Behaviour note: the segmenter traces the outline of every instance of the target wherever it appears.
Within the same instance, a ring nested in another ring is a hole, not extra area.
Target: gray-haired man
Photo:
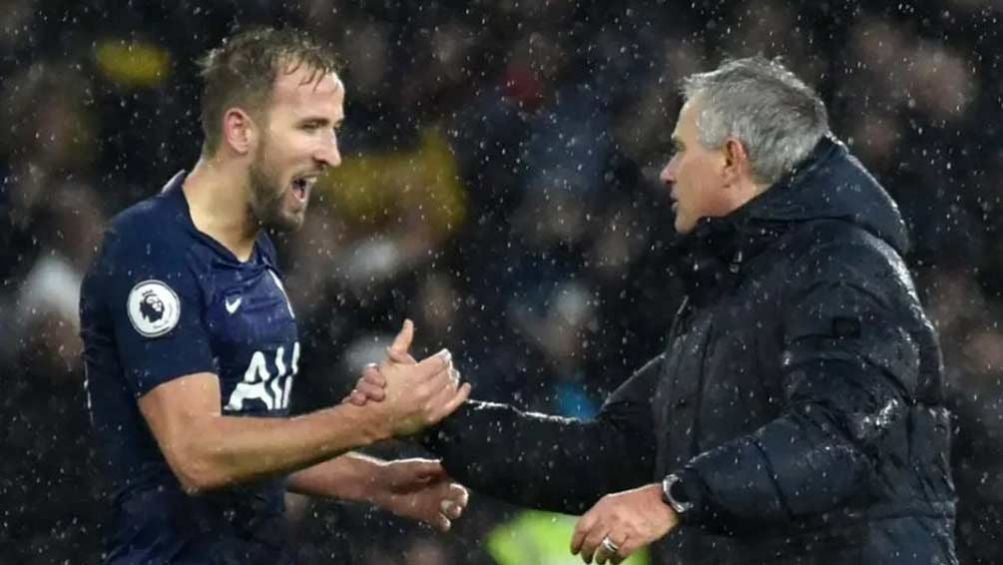
[[[829,133],[826,109],[816,93],[776,62],[755,58],[729,61],[716,70],[687,78],[683,90],[685,101],[673,135],[677,151],[661,174],[676,203],[675,228],[684,234],[692,268],[687,269],[688,297],[674,322],[666,351],[643,367],[609,398],[596,419],[584,421],[521,413],[505,405],[469,402],[450,417],[426,441],[453,476],[475,489],[520,504],[573,514],[590,508],[579,521],[571,546],[587,561],[616,562],[658,539],[657,561],[675,564],[956,564],[953,545],[954,496],[948,463],[949,423],[942,401],[942,366],[936,337],[919,304],[903,256],[908,246],[906,230],[896,206],[874,178]]]

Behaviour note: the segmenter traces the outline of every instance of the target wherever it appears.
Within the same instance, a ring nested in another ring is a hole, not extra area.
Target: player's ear
[[[230,146],[234,152],[244,155],[252,151],[257,141],[258,132],[256,125],[250,115],[241,108],[233,107],[225,112],[223,122],[223,136],[226,144]]]

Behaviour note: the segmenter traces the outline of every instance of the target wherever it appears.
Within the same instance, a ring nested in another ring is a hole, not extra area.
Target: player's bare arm
[[[454,482],[437,461],[424,459],[411,459],[386,462],[356,453],[349,453],[293,473],[289,478],[288,489],[301,494],[370,503],[385,509],[397,515],[422,521],[442,531],[450,530],[452,520],[461,517],[470,495],[464,487]]]
[[[221,414],[221,394],[217,376],[211,373],[199,373],[172,380],[153,389],[139,400],[140,409],[172,470],[186,490],[193,493],[302,469],[349,451],[388,438],[410,434],[439,421],[461,404],[469,393],[469,386],[458,387],[451,377],[448,351],[427,358],[415,365],[386,362],[382,368],[390,377],[385,400],[362,407],[344,404],[295,418],[230,417]],[[414,329],[407,323],[395,343],[408,348]]]

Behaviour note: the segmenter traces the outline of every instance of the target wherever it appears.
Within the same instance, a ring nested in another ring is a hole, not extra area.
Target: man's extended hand
[[[370,401],[380,402],[386,397],[386,379],[380,372],[377,364],[373,363],[364,367],[362,374],[355,387],[350,393],[343,398],[342,403],[350,403],[359,406],[363,406]],[[449,370],[451,377],[455,384],[459,384],[461,377],[460,373],[452,366]]]
[[[349,403],[359,406],[363,406],[369,401],[374,401],[379,402],[385,399],[385,394],[386,380],[380,372],[376,363],[372,363],[365,366],[363,370],[362,375],[357,382],[354,389],[342,400],[342,403]]]
[[[678,525],[678,516],[671,507],[663,501],[661,486],[656,483],[642,487],[605,496],[579,519],[571,543],[571,554],[581,553],[584,563],[591,563],[593,558],[601,565],[608,561],[617,564],[639,549],[661,538]],[[609,538],[609,543],[618,550],[613,552],[603,545],[604,538]]]
[[[411,435],[430,425],[437,423],[454,411],[469,397],[470,384],[459,385],[458,375],[453,368],[448,350],[444,350],[419,362],[410,356],[409,349],[413,338],[414,328],[410,320],[405,320],[403,327],[388,350],[388,357],[376,368],[370,366],[365,369],[359,387],[343,401],[365,407],[368,400],[376,400],[368,408],[385,414],[392,435],[399,436]]]
[[[373,502],[399,516],[420,520],[442,531],[448,531],[453,521],[461,516],[468,502],[469,494],[466,488],[452,481],[438,462],[424,459],[410,459],[390,462],[383,466],[375,478],[375,494]]]
[[[353,390],[343,398],[342,403],[351,403],[358,406],[363,406],[370,401],[380,402],[384,400],[386,395],[385,389],[387,382],[385,377],[380,371],[380,366],[372,362],[364,367],[362,374]],[[407,346],[403,346],[401,338],[404,332],[409,330],[413,332],[413,328],[409,329],[410,321],[405,319],[405,327],[395,340],[393,345],[387,349],[387,359],[384,363],[394,362],[404,364],[417,364],[417,362],[410,354]],[[449,374],[458,387],[462,376],[450,363]]]

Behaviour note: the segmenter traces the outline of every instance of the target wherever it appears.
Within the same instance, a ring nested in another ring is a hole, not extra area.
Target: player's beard
[[[266,166],[263,157],[266,153],[266,143],[264,142],[258,147],[258,152],[249,169],[250,211],[255,221],[264,228],[282,231],[294,231],[301,227],[303,220],[303,215],[285,211],[285,201],[288,188],[282,185],[280,175]]]

